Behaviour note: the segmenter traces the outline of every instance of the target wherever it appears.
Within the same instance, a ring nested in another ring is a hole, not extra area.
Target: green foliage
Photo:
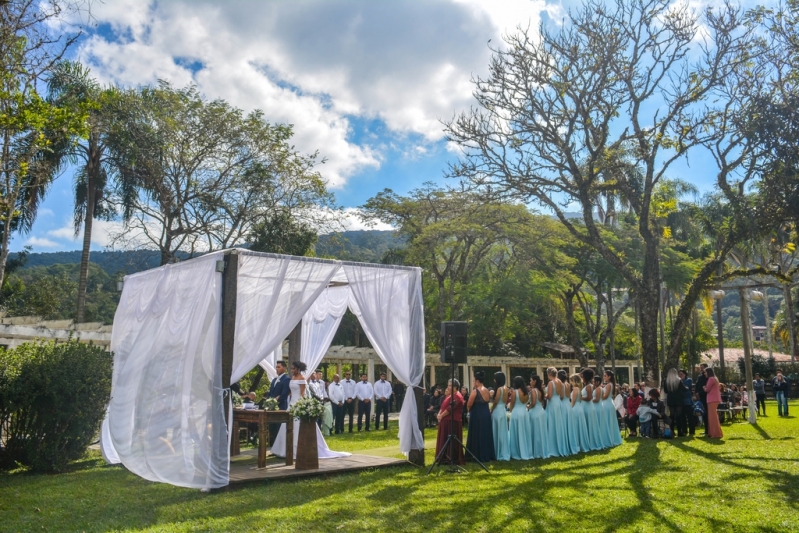
[[[254,223],[250,235],[251,242],[249,248],[256,251],[299,256],[307,255],[312,249],[318,238],[317,234],[309,225],[295,219],[289,211],[282,209],[265,216],[260,220]]]
[[[44,343],[27,343],[13,350],[0,352],[0,426],[4,428],[5,445],[0,452],[0,466],[7,468],[20,464],[25,465],[36,471],[56,471],[64,469],[68,463],[82,457],[98,432],[110,395],[113,356],[100,347],[71,340],[64,344]]]
[[[752,360],[752,375],[759,374],[763,379],[768,381],[776,375],[777,364],[773,357],[765,357],[759,354],[753,354],[751,358]],[[743,357],[739,357],[737,363],[739,371],[742,376],[746,376],[745,365],[745,360]]]

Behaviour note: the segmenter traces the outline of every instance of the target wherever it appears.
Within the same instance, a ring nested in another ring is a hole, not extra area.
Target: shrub
[[[82,457],[97,434],[110,397],[112,366],[112,355],[100,347],[71,340],[61,344],[35,342],[25,344],[15,349],[0,353],[0,425],[5,433],[1,436],[5,446],[0,450],[0,466],[7,468],[20,464],[30,467],[34,471],[62,471],[69,462]]]

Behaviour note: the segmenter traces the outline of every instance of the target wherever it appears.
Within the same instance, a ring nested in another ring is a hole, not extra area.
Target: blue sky
[[[521,25],[536,27],[543,16],[560,21],[567,6],[577,3],[518,0],[489,1],[477,0],[372,2],[336,0],[285,2],[174,0],[158,2],[139,0],[108,0],[104,3],[93,3],[91,16],[80,19],[86,33],[71,54],[88,65],[100,82],[133,86],[165,79],[180,87],[194,82],[208,98],[223,98],[242,109],[262,109],[269,121],[295,124],[295,147],[306,152],[318,151],[328,161],[319,168],[341,206],[354,209],[383,188],[405,193],[427,181],[442,182],[447,163],[457,156],[444,140],[441,122],[472,105],[470,77],[485,74],[491,53],[485,43],[500,44],[502,35]],[[71,229],[72,195],[71,173],[67,172],[55,182],[41,209],[31,234],[14,237],[12,251],[29,244],[37,252],[80,249]],[[706,191],[710,179],[707,162],[697,154],[690,169],[683,164],[673,171]],[[93,249],[106,248],[119,222],[99,222],[93,235]],[[356,217],[350,215],[350,228],[362,227]],[[691,1],[696,8],[708,2]]]

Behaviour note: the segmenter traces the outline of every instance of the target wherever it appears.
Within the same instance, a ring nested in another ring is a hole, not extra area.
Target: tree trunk
[[[88,272],[90,256],[91,237],[95,210],[97,182],[96,174],[99,170],[94,147],[90,143],[87,167],[87,181],[86,204],[84,216],[84,224],[83,243],[79,276],[76,317],[75,322],[80,323],[84,322]]]
[[[658,342],[658,321],[660,297],[660,275],[658,251],[655,244],[647,245],[644,256],[644,262],[641,283],[637,290],[641,307],[640,323],[641,331],[641,341],[644,369],[644,379],[648,382],[654,382],[659,371]]]
[[[582,350],[582,346],[579,337],[574,314],[574,298],[578,289],[573,287],[563,293],[562,298],[564,302],[569,343],[575,351],[575,355],[582,367],[588,367],[588,359]]]
[[[785,315],[788,328],[790,343],[791,363],[793,367],[795,362],[796,346],[796,342],[794,318],[794,313],[791,290],[790,286],[786,285],[784,288],[784,296],[786,308]],[[1,266],[4,268],[5,263],[3,262]]]
[[[741,321],[742,327],[744,356],[745,360],[745,376],[747,385],[753,383],[751,336],[752,332],[750,320],[750,310],[749,306],[750,294],[748,288],[742,287],[738,289],[740,300]],[[753,424],[757,422],[755,410],[758,402],[753,402],[750,396],[749,407],[749,422]],[[752,395],[751,389],[748,394]]]
[[[773,357],[773,343],[771,327],[770,313],[768,297],[768,288],[764,286],[762,290],[763,294],[763,300],[764,312],[765,324],[767,336],[769,359]]]

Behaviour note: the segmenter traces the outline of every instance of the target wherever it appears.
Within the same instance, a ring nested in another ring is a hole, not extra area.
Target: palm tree
[[[74,177],[75,204],[73,220],[76,237],[83,228],[83,242],[78,289],[78,296],[75,323],[84,322],[90,250],[93,222],[94,218],[109,219],[114,211],[106,200],[105,193],[112,171],[111,160],[106,157],[105,136],[108,122],[107,109],[117,91],[113,88],[103,88],[90,76],[89,69],[76,62],[65,61],[58,63],[48,81],[49,100],[61,106],[88,110],[88,136],[76,142],[72,138],[54,150],[60,168],[67,163],[78,165]]]

